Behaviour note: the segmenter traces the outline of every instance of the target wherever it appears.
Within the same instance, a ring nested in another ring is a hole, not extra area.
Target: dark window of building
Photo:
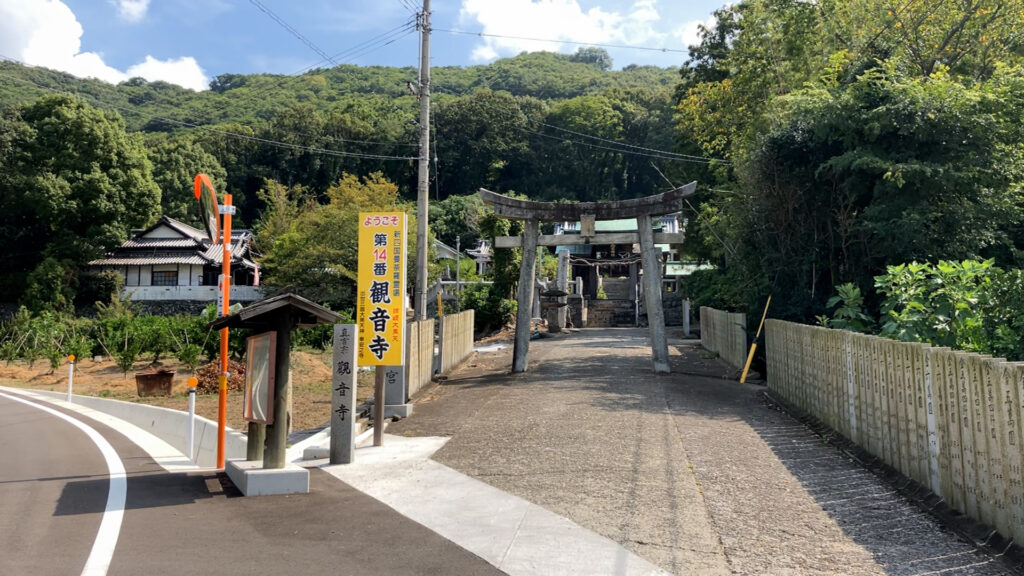
[[[152,271],[152,286],[176,286],[178,281],[178,271]]]
[[[220,268],[209,267],[205,267],[203,274],[203,286],[217,286],[220,272]]]

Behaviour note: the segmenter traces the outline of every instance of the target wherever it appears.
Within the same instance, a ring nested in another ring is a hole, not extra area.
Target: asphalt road
[[[316,469],[311,470],[311,494],[244,498],[222,474],[212,473],[168,474],[126,437],[108,427],[77,414],[56,408],[91,426],[113,446],[124,465],[127,477],[127,494],[123,521],[108,575],[253,574],[257,573],[306,574],[502,574],[490,564],[380,503]],[[51,414],[0,396],[0,535],[0,575],[80,574],[92,547],[107,500],[108,470],[100,451],[81,430]]]

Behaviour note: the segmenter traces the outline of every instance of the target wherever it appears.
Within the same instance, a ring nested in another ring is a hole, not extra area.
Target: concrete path
[[[881,482],[786,416],[761,402],[761,388],[724,379],[731,371],[714,360],[705,359],[693,342],[669,341],[674,374],[654,375],[645,330],[601,329],[531,342],[531,368],[526,374],[508,375],[508,349],[496,364],[479,356],[442,385],[426,391],[412,418],[390,425],[390,434],[452,437],[433,457],[435,461],[563,516],[676,574],[847,574],[852,575],[1005,574],[1009,569],[943,529]]]
[[[324,466],[324,470],[489,562],[511,576],[561,575],[660,576],[665,572],[614,542],[545,509],[429,459],[448,439],[437,437],[407,438],[385,435],[382,447],[365,446],[357,449],[354,463],[346,465]]]

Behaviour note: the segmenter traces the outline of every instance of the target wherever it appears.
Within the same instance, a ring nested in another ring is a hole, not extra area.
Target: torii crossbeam
[[[635,199],[607,202],[555,203],[516,199],[483,189],[479,191],[482,200],[493,208],[497,216],[524,221],[523,237],[495,237],[495,248],[524,248],[517,293],[518,307],[512,372],[526,372],[528,365],[528,354],[537,247],[574,244],[640,244],[654,369],[658,373],[670,373],[665,325],[665,318],[661,296],[661,274],[655,243],[682,243],[684,234],[653,233],[651,217],[679,212],[683,207],[686,198],[696,192],[697,182],[691,183],[664,193]],[[619,233],[595,234],[595,220],[636,218],[638,233]],[[539,221],[574,221],[581,221],[581,235],[539,235]]]

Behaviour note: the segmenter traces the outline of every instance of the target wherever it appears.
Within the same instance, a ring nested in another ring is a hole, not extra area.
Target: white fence
[[[771,391],[819,420],[944,499],[949,506],[998,530],[1003,535],[1024,544],[1024,487],[1022,483],[1022,401],[1024,397],[1024,364],[915,343],[900,342],[868,335],[772,320],[766,322],[767,381]]]
[[[707,307],[700,307],[700,327],[701,345],[709,351],[718,353],[721,358],[735,368],[742,368],[745,363],[747,354],[746,315],[741,313],[731,313]]]

